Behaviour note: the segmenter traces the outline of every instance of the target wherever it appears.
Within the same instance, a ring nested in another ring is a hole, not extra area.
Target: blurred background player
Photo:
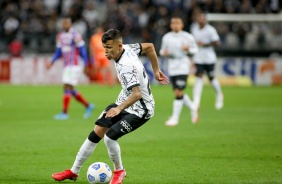
[[[191,26],[191,32],[195,38],[199,48],[199,51],[194,55],[193,60],[195,64],[196,68],[196,78],[195,83],[193,89],[193,100],[198,109],[200,107],[200,103],[203,86],[204,81],[203,80],[203,76],[206,71],[210,82],[216,93],[216,99],[215,108],[219,110],[223,107],[223,96],[221,88],[219,81],[215,78],[214,73],[215,64],[217,59],[216,54],[213,47],[216,47],[220,45],[220,39],[216,29],[207,23],[206,15],[201,12],[196,15],[197,22]]]
[[[188,95],[183,92],[186,87],[188,77],[190,68],[190,62],[188,54],[194,55],[198,50],[198,48],[194,38],[191,34],[182,30],[184,25],[182,19],[179,17],[172,17],[170,24],[171,31],[167,33],[163,36],[162,41],[160,53],[161,56],[168,57],[168,71],[173,88],[174,92],[175,98],[173,102],[173,111],[172,115],[169,119],[165,124],[168,126],[173,126],[177,125],[182,109],[183,104],[188,107],[191,111],[191,117],[192,123],[196,123],[198,120],[198,113],[195,105],[190,99]]]
[[[94,104],[89,104],[83,96],[73,87],[77,85],[80,75],[83,70],[79,62],[79,53],[83,59],[85,68],[84,67],[84,72],[87,73],[87,67],[88,61],[87,52],[84,41],[81,36],[78,32],[71,28],[72,22],[70,18],[64,18],[62,22],[63,30],[65,30],[57,35],[57,41],[56,50],[54,54],[53,58],[51,62],[47,64],[47,68],[50,69],[56,60],[62,56],[64,63],[64,67],[62,79],[64,86],[63,107],[63,111],[53,117],[58,120],[69,119],[68,110],[71,98],[72,95],[76,100],[84,105],[86,109],[84,116],[84,118],[89,118],[94,108]]]
[[[101,41],[103,33],[104,33],[104,29],[102,26],[98,26],[95,30],[95,32],[91,37],[89,42],[89,46],[90,54],[94,61],[94,67],[96,79],[96,81],[97,79],[99,84],[113,85],[113,82],[111,68],[111,64],[105,55],[105,52]]]

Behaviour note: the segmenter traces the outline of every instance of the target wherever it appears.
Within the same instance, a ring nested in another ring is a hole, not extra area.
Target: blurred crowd
[[[171,15],[178,15],[182,17],[185,23],[185,30],[189,31],[190,27],[194,20],[194,16],[198,11],[202,11],[212,13],[241,13],[280,14],[282,9],[282,4],[281,0],[0,0],[0,51],[5,51],[9,49],[22,48],[27,52],[53,52],[55,47],[55,41],[57,33],[61,30],[61,21],[63,17],[68,16],[72,18],[73,22],[73,27],[82,34],[87,42],[97,26],[102,25],[105,29],[114,28],[121,30],[124,38],[124,43],[135,42],[153,42],[157,50],[160,47],[162,35],[169,31],[169,23]],[[221,48],[231,48],[235,49],[239,48],[243,48],[247,50],[267,48],[281,50],[282,36],[282,21],[280,22],[257,22],[253,23],[245,22],[228,23],[224,22],[212,22],[211,24],[215,26],[221,38],[222,44]]]

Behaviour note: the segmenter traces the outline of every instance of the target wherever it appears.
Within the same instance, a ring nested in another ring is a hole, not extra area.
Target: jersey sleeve
[[[60,39],[61,35],[61,33],[59,33],[56,38],[56,46],[57,48],[61,48],[62,46]]]
[[[189,54],[194,55],[197,51],[198,53],[198,48],[195,38],[191,35],[190,34],[188,38],[189,40],[189,44],[190,42],[189,47]]]
[[[219,36],[215,28],[212,27],[210,30],[211,34],[211,42],[215,42],[220,40]]]
[[[140,43],[136,43],[134,44],[128,44],[128,45],[139,57],[142,53],[142,47]]]
[[[126,86],[127,90],[131,90],[132,88],[136,86],[140,86],[140,83],[138,79],[138,76],[136,67],[132,65],[125,65],[120,68],[120,70],[121,82]]]
[[[165,35],[162,39],[161,43],[161,47],[159,53],[162,57],[164,54],[165,49],[167,49],[167,46],[166,37]]]

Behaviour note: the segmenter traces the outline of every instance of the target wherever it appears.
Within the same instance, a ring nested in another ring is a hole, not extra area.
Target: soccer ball
[[[96,162],[92,164],[91,164],[88,169],[87,174],[87,180],[92,184],[96,184],[101,183],[99,184],[105,183],[109,183],[111,179],[112,175],[112,172],[110,168],[106,163],[100,162]]]

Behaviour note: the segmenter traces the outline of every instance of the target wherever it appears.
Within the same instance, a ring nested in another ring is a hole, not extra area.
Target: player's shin
[[[114,165],[114,170],[122,170],[123,168],[121,157],[121,154],[120,147],[117,141],[110,138],[106,135],[104,137],[104,141],[108,151],[109,156]]]
[[[80,148],[80,150],[79,150],[74,163],[71,169],[72,172],[76,174],[78,174],[83,164],[86,160],[93,152],[96,146],[101,139],[101,138],[96,135],[94,131],[92,131],[89,136],[84,142]]]
[[[203,79],[199,77],[196,77],[196,78],[193,90],[193,100],[196,107],[197,108],[199,108],[200,104],[201,97],[203,86]]]
[[[212,85],[217,95],[221,95],[222,94],[221,87],[219,82],[215,77],[211,82]]]
[[[180,116],[181,110],[182,112],[183,103],[183,99],[175,99],[173,102],[173,112],[172,117],[177,123],[178,121],[178,120]]]
[[[183,99],[184,105],[190,109],[192,111],[197,110],[196,107],[187,94],[184,94]]]

